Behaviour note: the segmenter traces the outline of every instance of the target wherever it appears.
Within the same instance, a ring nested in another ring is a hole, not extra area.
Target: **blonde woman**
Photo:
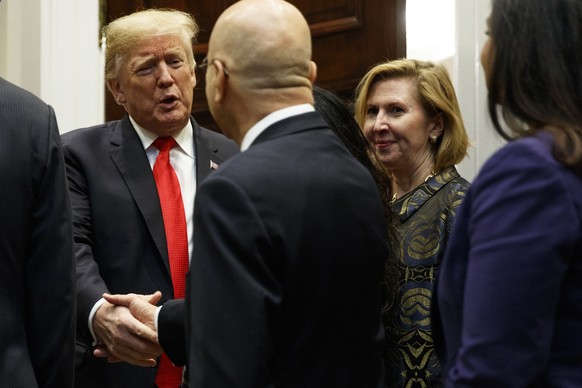
[[[434,352],[430,308],[435,277],[458,209],[470,184],[459,175],[455,167],[466,155],[469,142],[453,87],[446,70],[441,66],[408,58],[377,64],[363,77],[356,91],[355,116],[366,137],[390,175],[390,192],[392,209],[397,215],[397,228],[400,239],[399,265],[400,269],[399,289],[394,314],[385,314],[384,321],[387,337],[386,360],[388,385],[397,387],[416,386],[432,386],[438,383],[439,362]]]

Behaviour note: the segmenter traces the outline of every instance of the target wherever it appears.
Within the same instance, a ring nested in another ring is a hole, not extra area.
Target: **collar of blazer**
[[[264,130],[255,140],[251,145],[252,146],[271,139],[295,133],[319,129],[329,129],[329,126],[323,118],[318,112],[309,112],[298,115],[289,117],[280,121],[276,122]]]

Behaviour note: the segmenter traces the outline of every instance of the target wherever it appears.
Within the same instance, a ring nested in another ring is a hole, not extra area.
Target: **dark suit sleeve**
[[[185,327],[185,312],[184,300],[168,300],[163,306],[158,317],[158,331],[160,344],[168,356],[175,365],[186,365],[187,359]],[[193,121],[195,130],[197,150],[197,170],[199,179],[203,181],[212,171],[210,164],[211,161],[217,164],[220,164],[231,156],[239,152],[239,147],[235,142],[218,133],[199,126]]]
[[[471,218],[468,224],[469,254],[462,296],[463,316],[460,348],[453,356],[452,367],[447,371],[447,386],[525,387],[530,385],[545,367],[554,332],[557,301],[560,297],[561,285],[568,267],[568,252],[563,247],[573,246],[579,225],[570,195],[556,168],[526,147],[512,147],[503,150],[485,165],[471,190],[474,195],[468,203]],[[457,279],[441,272],[439,293]],[[447,317],[442,315],[442,320],[446,323]]]
[[[194,249],[188,286],[187,307],[191,338],[189,342],[189,368],[191,387],[253,387],[264,386],[274,350],[272,324],[278,315],[281,291],[269,265],[268,253],[272,250],[266,229],[257,212],[243,191],[226,178],[211,175],[198,189],[195,205],[195,230],[204,231],[195,235]]]
[[[98,266],[93,255],[93,238],[92,217],[89,190],[82,168],[64,142],[64,149],[66,168],[72,206],[74,231],[74,251],[76,263],[77,305],[77,332],[83,343],[90,344],[92,340],[88,325],[88,319],[91,308],[101,298],[103,293],[108,291],[107,287],[100,275]]]
[[[52,108],[48,107],[47,120],[48,131],[42,131],[43,136],[48,136],[48,143],[46,138],[42,139],[42,143],[49,146],[40,152],[44,157],[39,160],[35,171],[41,172],[33,179],[38,179],[30,229],[30,240],[26,242],[28,249],[26,267],[26,279],[29,296],[27,303],[28,347],[39,386],[46,387],[72,387],[74,370],[75,294],[74,261],[73,257],[71,213],[63,157],[56,119]]]
[[[182,366],[186,365],[187,360],[186,347],[185,320],[186,313],[184,299],[173,299],[164,303],[158,316],[158,335],[160,344],[166,354],[175,365]]]

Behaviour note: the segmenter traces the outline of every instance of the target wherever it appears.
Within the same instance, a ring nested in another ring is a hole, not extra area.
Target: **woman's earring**
[[[435,144],[437,140],[437,136],[435,135],[431,135],[430,138],[430,143]]]

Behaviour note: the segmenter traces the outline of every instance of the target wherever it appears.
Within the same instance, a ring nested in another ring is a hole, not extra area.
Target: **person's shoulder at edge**
[[[577,182],[582,182],[574,172],[555,159],[553,152],[553,140],[552,135],[546,132],[541,132],[531,136],[524,136],[509,142],[494,153],[484,164],[470,187],[470,191],[488,193],[488,195],[502,195],[506,198],[511,192],[523,190],[524,187],[529,187],[531,195],[545,196],[549,199],[562,194],[569,196],[573,194],[565,194],[572,191],[572,183],[577,187]]]
[[[558,167],[562,167],[552,154],[552,148],[553,142],[551,134],[545,132],[541,132],[537,134],[523,137],[511,141],[495,151],[483,165],[480,172],[476,178],[476,180],[482,175],[488,171],[505,170],[521,169],[525,167],[532,167],[537,166],[546,168],[550,167],[554,168]]]
[[[88,134],[92,134],[94,136],[100,136],[107,132],[111,132],[115,126],[122,120],[114,120],[107,122],[86,127],[78,128],[72,130],[61,134],[61,138],[64,146],[66,145],[72,140],[80,137],[89,136]]]

